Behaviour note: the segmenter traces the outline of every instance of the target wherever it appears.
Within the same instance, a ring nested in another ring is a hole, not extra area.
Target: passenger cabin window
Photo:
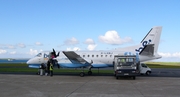
[[[112,57],[112,55],[109,56]]]
[[[85,55],[82,56],[85,57]]]
[[[89,58],[89,55],[88,56]]]
[[[107,57],[107,55],[104,56]]]
[[[94,57],[94,55],[91,56]]]
[[[95,56],[98,57],[98,55]]]
[[[100,56],[103,57],[103,55]]]

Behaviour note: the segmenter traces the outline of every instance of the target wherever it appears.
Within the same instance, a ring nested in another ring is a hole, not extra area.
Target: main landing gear
[[[79,75],[81,76],[79,77],[84,77],[85,73],[84,72],[84,67],[82,67],[82,73],[81,71]]]
[[[81,71],[79,75],[81,76],[79,77],[84,77],[85,74],[83,70],[82,73]],[[92,71],[88,71],[88,75],[92,75]]]
[[[88,75],[92,75],[92,71],[90,69],[88,72]]]
[[[82,67],[82,73],[81,71],[79,75],[81,76],[79,77],[84,77],[85,75],[84,71],[84,67]],[[91,67],[90,66],[88,73],[88,75],[92,75]]]
[[[80,77],[84,77],[85,73],[84,72],[80,72]]]
[[[92,69],[91,65],[89,68],[88,75],[92,75],[91,67]]]
[[[91,64],[89,67],[88,75],[92,75],[92,71],[91,70],[93,62],[92,59],[90,64]]]

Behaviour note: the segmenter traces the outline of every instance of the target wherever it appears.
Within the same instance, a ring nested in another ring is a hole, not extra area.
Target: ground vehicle
[[[136,75],[139,75],[139,63],[136,57],[136,55],[115,55],[114,58],[114,63],[113,61],[114,67],[114,73],[117,80],[120,76],[126,76],[133,77],[134,80],[136,77]]]
[[[145,63],[141,63],[139,66],[140,74],[143,75],[143,74],[150,75],[151,71],[151,70]]]

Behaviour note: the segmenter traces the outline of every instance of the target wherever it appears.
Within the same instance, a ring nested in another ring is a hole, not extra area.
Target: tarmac
[[[163,69],[163,70],[152,73],[152,76],[137,76],[135,81],[131,78],[121,78],[117,80],[114,76],[102,76],[95,75],[97,76],[91,76],[79,77],[79,75],[55,75],[52,77],[48,76],[44,76],[25,74],[0,74],[0,97],[179,97],[180,95],[180,70],[178,69],[172,69],[168,70],[168,71]],[[177,76],[170,76],[175,74]]]

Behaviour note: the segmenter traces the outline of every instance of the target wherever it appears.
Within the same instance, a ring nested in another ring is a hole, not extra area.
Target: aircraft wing
[[[140,55],[148,55],[153,56],[154,54],[154,44],[149,44],[147,45],[143,48],[139,54]]]
[[[75,64],[89,64],[89,65],[91,64],[79,55],[73,51],[63,51],[63,52],[70,61]]]

